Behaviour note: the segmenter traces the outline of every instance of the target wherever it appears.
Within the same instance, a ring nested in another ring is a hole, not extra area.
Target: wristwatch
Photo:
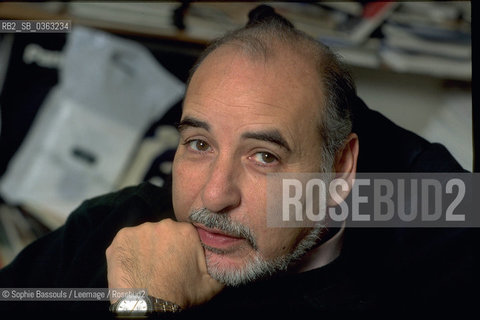
[[[110,307],[110,311],[116,314],[116,316],[123,318],[144,318],[156,313],[175,313],[181,311],[181,307],[174,303],[155,297],[143,295],[127,295],[114,303]]]

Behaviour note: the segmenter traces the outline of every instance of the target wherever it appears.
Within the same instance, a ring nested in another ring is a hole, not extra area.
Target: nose
[[[228,212],[240,205],[241,199],[241,191],[238,185],[239,175],[241,165],[235,162],[233,158],[218,156],[217,159],[210,164],[210,170],[208,178],[202,190],[202,201],[205,208],[213,212],[221,213],[222,212]]]

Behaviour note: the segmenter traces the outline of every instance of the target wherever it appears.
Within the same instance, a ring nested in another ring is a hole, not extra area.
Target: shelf
[[[452,6],[429,4],[418,4],[418,8],[425,10],[437,9],[435,19],[429,20],[425,18],[428,14],[420,15],[415,10],[415,4],[408,4],[392,2],[371,3],[362,8],[361,4],[356,2],[340,5],[333,3],[270,3],[279,13],[291,20],[299,29],[324,42],[341,55],[346,63],[355,66],[374,68],[387,68],[400,73],[422,74],[440,78],[464,81],[471,81],[471,45],[467,43],[463,47],[457,46],[463,53],[462,58],[449,55],[453,52],[449,43],[426,41],[399,29],[398,25],[405,24],[408,20],[426,30],[434,28],[440,30],[451,28],[451,20],[446,21],[444,26],[437,21],[442,14],[444,19],[451,19],[458,5]],[[191,3],[184,17],[185,30],[179,30],[173,23],[173,12],[180,7],[181,2],[151,2],[145,3],[113,2],[79,2],[61,3],[0,3],[0,19],[56,19],[71,20],[73,25],[81,25],[132,37],[138,36],[191,43],[204,46],[217,37],[246,23],[248,12],[259,3]],[[458,11],[468,18],[468,7],[458,7]],[[472,18],[463,20],[463,29],[469,29]],[[370,36],[384,30],[385,40]],[[434,53],[421,51],[430,47],[435,48]],[[396,36],[387,37],[395,27]],[[398,32],[404,32],[400,42]]]

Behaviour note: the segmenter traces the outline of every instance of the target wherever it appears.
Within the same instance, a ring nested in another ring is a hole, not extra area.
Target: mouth
[[[201,241],[203,245],[207,250],[226,253],[233,250],[244,242],[246,242],[246,239],[242,237],[238,237],[227,234],[219,230],[215,229],[211,229],[199,224],[194,224],[195,228],[196,228]]]

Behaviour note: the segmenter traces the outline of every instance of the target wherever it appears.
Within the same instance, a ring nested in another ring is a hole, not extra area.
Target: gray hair
[[[299,30],[294,28],[290,22],[281,16],[275,14],[257,21],[251,21],[244,27],[231,32],[216,40],[207,47],[198,60],[196,65],[192,69],[187,83],[187,87],[194,73],[206,57],[218,48],[225,45],[239,45],[243,51],[253,56],[259,56],[266,59],[275,55],[278,43],[282,46],[298,52],[313,63],[316,69],[324,92],[325,100],[320,102],[320,107],[325,110],[319,128],[320,135],[323,141],[322,154],[321,172],[333,172],[336,154],[343,146],[352,128],[352,120],[351,109],[352,101],[356,95],[356,90],[354,82],[348,70],[339,57],[325,45]]]

